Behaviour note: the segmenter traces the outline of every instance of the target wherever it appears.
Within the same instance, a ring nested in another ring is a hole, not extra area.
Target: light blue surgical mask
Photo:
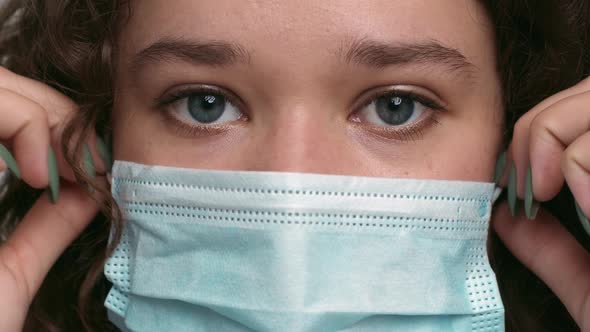
[[[112,192],[123,213],[125,224],[122,240],[105,265],[105,276],[114,284],[105,302],[111,320],[124,331],[474,331],[482,332],[504,331],[504,310],[495,275],[489,264],[486,243],[492,206],[499,192],[493,183],[431,180],[398,179],[275,172],[218,171],[152,166],[116,161],[112,175]]]

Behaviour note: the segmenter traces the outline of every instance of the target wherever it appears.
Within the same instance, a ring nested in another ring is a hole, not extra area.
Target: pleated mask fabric
[[[146,165],[116,160],[112,173],[112,194],[123,212],[124,224],[122,239],[105,264],[105,275],[113,284],[105,302],[111,320],[123,331],[410,331],[476,331],[481,332],[504,331],[504,309],[495,275],[490,266],[486,248],[492,206],[500,191],[493,183],[481,182],[383,178],[278,172],[200,170]]]

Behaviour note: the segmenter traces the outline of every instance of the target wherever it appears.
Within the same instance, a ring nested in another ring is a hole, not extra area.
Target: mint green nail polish
[[[49,173],[49,177],[50,197],[53,204],[57,203],[59,196],[59,176],[56,158],[52,147],[50,145],[49,150],[48,167]]]
[[[514,165],[512,165],[510,170],[508,182],[508,201],[511,214],[513,217],[516,216],[517,211],[516,210],[516,199],[517,201],[516,192],[516,169]]]
[[[525,213],[528,219],[532,220],[536,218],[536,215],[538,211],[539,206],[538,202],[534,198],[532,182],[532,169],[530,165],[527,170],[525,189]]]
[[[494,177],[494,181],[497,185],[499,183],[504,172],[506,165],[506,152],[504,151],[498,158],[496,162],[495,169]]]
[[[84,168],[87,175],[94,179],[96,175],[95,167],[92,156],[88,144],[84,144],[83,151],[83,158]]]
[[[100,137],[97,137],[97,149],[100,156],[108,172],[112,169],[112,163],[113,165],[112,157],[112,153],[111,153],[109,148],[105,143]]]
[[[575,204],[577,214],[580,221],[587,234],[590,235],[590,223],[588,219],[583,212],[579,206],[577,202]]]
[[[9,170],[11,170],[16,177],[20,179],[21,175],[20,170],[16,161],[13,156],[10,152],[4,145],[0,144],[0,157],[6,164]]]

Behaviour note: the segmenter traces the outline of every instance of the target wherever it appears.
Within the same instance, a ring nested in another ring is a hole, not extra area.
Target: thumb
[[[25,295],[30,302],[49,270],[64,250],[83,230],[92,220],[98,210],[98,204],[76,184],[64,184],[60,199],[56,204],[51,203],[46,193],[41,196],[22,220],[6,242],[0,248],[0,262],[13,271],[19,276],[18,281],[24,283]]]
[[[590,327],[590,321],[585,322],[583,317],[590,317],[590,307],[588,307],[590,286],[590,255],[561,224],[557,219],[543,209],[539,210],[536,219],[529,221],[523,213],[514,217],[510,214],[507,202],[502,202],[496,208],[492,217],[492,227],[512,254],[541,279],[557,296],[565,306],[570,314],[576,321],[580,327]]]

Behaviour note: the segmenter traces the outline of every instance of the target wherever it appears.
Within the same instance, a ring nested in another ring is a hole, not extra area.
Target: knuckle
[[[583,88],[590,89],[590,76],[582,80],[578,83],[575,85]]]
[[[40,105],[36,103],[32,103],[32,108],[34,111],[37,118],[44,123],[48,123],[49,121],[49,117],[46,110]]]
[[[559,108],[563,110],[570,109],[574,109],[580,106],[580,100],[579,95],[573,95],[562,99],[555,103],[555,105],[551,108]]]
[[[17,74],[5,67],[1,66],[0,67],[0,87],[6,88],[11,86],[11,82],[13,82]]]
[[[48,122],[48,115],[45,109],[41,105],[36,102],[13,91],[0,87],[0,101],[6,104],[10,104],[11,108],[16,108],[15,112],[19,112],[19,116],[27,123],[38,120]]]
[[[561,160],[561,168],[563,173],[566,174],[571,170],[573,165],[578,165],[577,160],[577,153],[576,149],[572,146],[570,146],[564,150]]]
[[[0,87],[0,100],[4,101],[11,97],[13,94],[12,92],[4,88]]]
[[[556,138],[555,134],[555,130],[556,124],[554,123],[555,117],[551,116],[548,112],[541,112],[534,117],[531,122],[530,127],[530,138],[538,139],[546,141],[550,141],[554,138]]]
[[[62,191],[60,199],[62,201],[67,201],[71,204],[59,204],[49,211],[50,218],[61,224],[59,228],[64,230],[66,234],[71,235],[72,239],[83,231],[87,225],[84,212],[80,210],[80,206],[86,206],[92,199],[84,195],[74,195],[73,193],[63,192]]]
[[[26,262],[30,255],[24,248],[20,248],[8,241],[2,245],[0,252],[0,270],[3,269],[7,271],[13,280],[14,284],[21,287],[20,291],[29,299],[32,299],[33,293],[32,295],[31,287],[28,282],[26,273],[24,269],[23,262]],[[30,262],[34,264],[38,262]]]
[[[522,116],[516,121],[516,122],[514,126],[514,135],[516,136],[520,136],[522,135],[528,130],[530,121],[530,117],[526,114]]]
[[[533,136],[537,137],[541,135],[543,131],[547,128],[547,125],[549,121],[547,116],[543,114],[546,112],[542,112],[538,114],[532,119],[532,120],[530,124],[530,133],[531,137]]]
[[[29,107],[27,107],[25,112],[24,113],[25,122],[28,124],[35,122],[48,123],[48,118],[47,114],[43,108],[39,105],[35,103],[31,102],[29,102]]]
[[[570,146],[564,150],[561,160],[562,168],[564,168],[564,170],[568,162],[574,158],[573,152]]]
[[[31,100],[44,106],[58,117],[68,114],[77,110],[78,106],[75,102],[65,95],[53,88],[45,82],[19,75],[5,68],[0,66],[0,87],[28,97]]]
[[[13,72],[6,68],[7,67],[1,66],[0,67],[0,80],[13,74]]]

